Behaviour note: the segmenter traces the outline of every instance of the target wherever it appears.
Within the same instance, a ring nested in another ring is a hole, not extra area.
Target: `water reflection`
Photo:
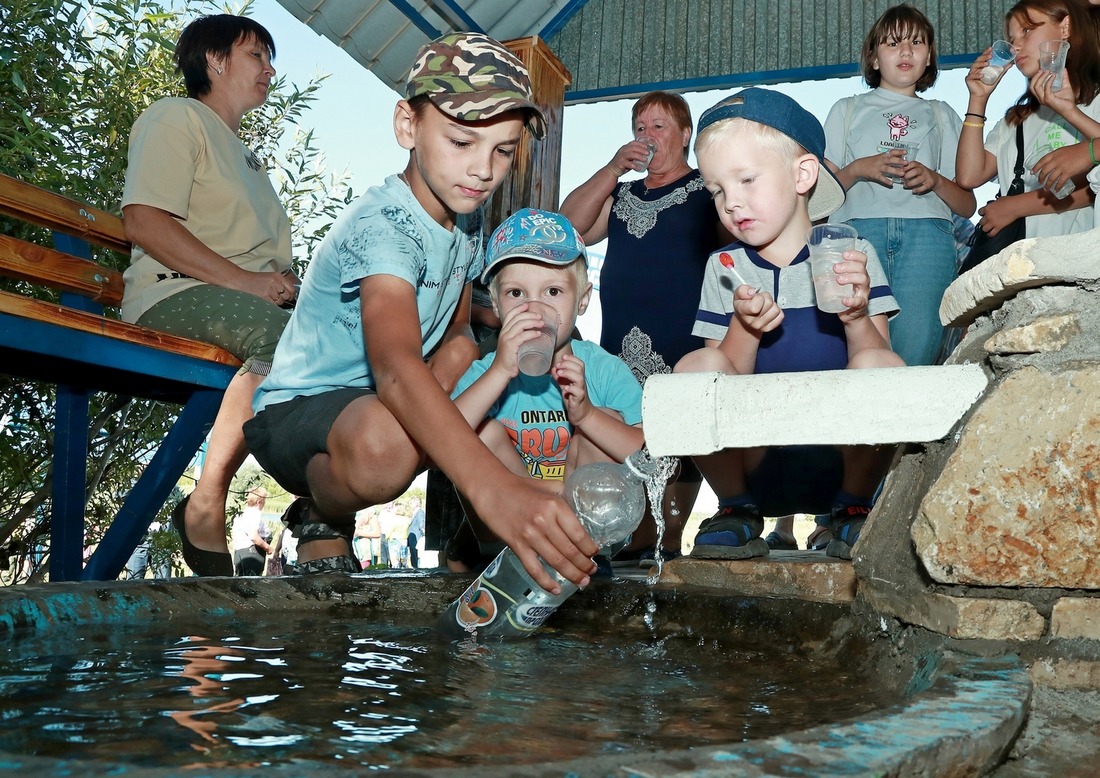
[[[338,765],[367,769],[504,765],[641,749],[682,748],[761,737],[855,715],[885,701],[873,680],[842,673],[835,664],[784,651],[750,652],[688,634],[654,639],[646,630],[616,636],[596,628],[584,634],[544,631],[529,640],[506,643],[440,642],[428,625],[407,623],[347,622],[298,615],[278,622],[216,623],[154,635],[147,626],[78,640],[28,639],[18,645],[23,656],[0,657],[0,750],[77,759],[119,760],[142,767],[294,765],[304,771]],[[807,689],[830,705],[806,705]]]

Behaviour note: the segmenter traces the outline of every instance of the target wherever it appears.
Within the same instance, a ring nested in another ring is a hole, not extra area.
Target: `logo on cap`
[[[481,280],[485,283],[506,259],[526,259],[553,265],[566,265],[580,258],[587,264],[587,252],[582,238],[566,217],[554,212],[528,208],[518,211],[509,217],[495,230],[490,239],[486,255],[486,266]]]

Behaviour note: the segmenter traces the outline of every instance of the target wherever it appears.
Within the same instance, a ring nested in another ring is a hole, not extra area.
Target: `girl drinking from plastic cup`
[[[934,84],[938,73],[933,28],[925,15],[912,6],[901,5],[888,9],[872,26],[861,49],[861,72],[872,91],[837,101],[825,121],[826,155],[848,191],[845,204],[831,219],[848,223],[875,247],[902,312],[890,321],[891,348],[909,365],[930,365],[938,353],[943,333],[938,311],[943,292],[956,275],[952,212],[968,218],[975,209],[974,195],[955,182],[955,153],[962,121],[947,104],[917,97]]]
[[[1081,175],[1096,163],[1089,159],[1091,138],[1100,137],[1100,46],[1095,25],[1086,8],[1072,0],[1024,0],[1015,4],[1006,14],[1006,37],[1016,51],[1015,65],[1029,81],[1028,89],[983,140],[985,108],[995,86],[982,82],[981,72],[991,59],[989,49],[974,62],[965,82],[971,94],[958,148],[958,182],[973,188],[997,177],[1002,195],[979,210],[981,217],[978,227],[993,235],[1020,217],[1025,217],[1026,237],[1065,235],[1093,228],[1093,214],[1084,207],[1092,205],[1092,196]],[[1053,89],[1057,74],[1040,69],[1040,51],[1043,42],[1061,40],[1070,42],[1062,88]],[[1035,162],[1023,179],[1026,191],[1018,195],[1004,196],[1013,176],[1017,156],[1016,133],[1023,126],[1023,158],[1028,161],[1039,148],[1048,145],[1054,149]],[[1054,195],[1073,177],[1081,177],[1075,190],[1062,200]]]

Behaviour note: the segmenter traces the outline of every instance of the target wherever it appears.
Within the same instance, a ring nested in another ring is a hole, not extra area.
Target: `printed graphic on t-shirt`
[[[563,480],[566,455],[572,431],[564,410],[543,410],[526,410],[520,413],[520,419],[505,419],[501,420],[531,476],[543,480]]]
[[[910,128],[915,128],[917,123],[904,113],[894,113],[888,112],[881,115],[887,122],[886,130],[888,139],[879,143],[879,150],[885,152],[895,149],[900,149],[901,143],[909,133]]]

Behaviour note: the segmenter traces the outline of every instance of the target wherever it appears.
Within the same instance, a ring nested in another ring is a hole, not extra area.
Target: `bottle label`
[[[473,582],[461,596],[455,611],[455,617],[460,627],[468,631],[472,631],[490,624],[496,619],[498,612],[497,603],[491,591],[483,586],[480,578]]]
[[[557,610],[557,605],[547,605],[524,603],[517,606],[509,618],[517,628],[527,631],[533,631],[543,624],[545,620]]]

